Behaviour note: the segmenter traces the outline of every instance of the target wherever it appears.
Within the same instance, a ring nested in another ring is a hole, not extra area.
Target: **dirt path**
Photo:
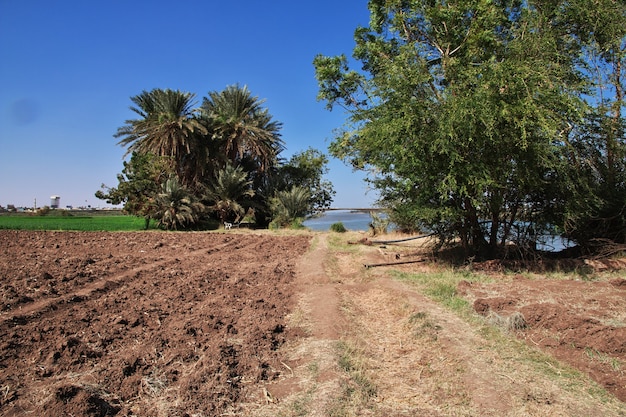
[[[415,287],[391,278],[388,268],[364,269],[363,263],[387,262],[393,260],[393,254],[374,246],[352,246],[329,254],[328,245],[338,243],[334,234],[320,234],[312,241],[312,249],[303,257],[298,270],[299,305],[290,318],[291,325],[304,329],[304,337],[284,348],[290,372],[266,387],[274,402],[250,414],[258,416],[519,416],[565,416],[626,415],[624,403],[605,404],[599,397],[568,387],[569,370],[542,359],[535,361],[523,359],[518,351],[526,349],[522,343],[484,335],[490,331],[479,325],[471,325],[447,309],[425,297]],[[421,267],[414,265],[405,268],[414,272]],[[539,353],[526,355],[542,357]]]

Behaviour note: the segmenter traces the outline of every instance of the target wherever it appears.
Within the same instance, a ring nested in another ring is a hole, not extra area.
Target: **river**
[[[351,231],[367,231],[372,220],[369,211],[353,210],[329,210],[320,216],[305,220],[303,225],[314,231],[326,231],[330,230],[330,226],[335,223],[341,222],[345,228]]]

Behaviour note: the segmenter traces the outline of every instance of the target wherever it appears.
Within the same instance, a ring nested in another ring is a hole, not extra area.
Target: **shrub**
[[[336,222],[331,225],[330,228],[331,231],[339,233],[343,233],[347,231],[342,222]]]
[[[373,211],[370,212],[371,221],[369,225],[372,236],[376,236],[382,234],[387,234],[387,229],[389,225],[389,219],[388,219]]]
[[[278,191],[273,199],[272,198],[271,205],[273,214],[273,218],[272,222],[276,222],[280,226],[286,227],[289,226],[293,227],[294,221],[300,223],[307,213],[309,206],[310,193],[305,188],[294,186],[290,190],[282,191]]]
[[[291,221],[290,228],[293,229],[304,229],[305,227],[303,223],[303,219],[301,218],[296,218]]]
[[[36,215],[41,216],[45,216],[49,214],[51,210],[52,209],[48,206],[45,206],[40,208],[36,211]]]

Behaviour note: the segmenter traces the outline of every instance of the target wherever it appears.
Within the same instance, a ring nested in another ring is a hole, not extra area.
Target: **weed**
[[[426,312],[418,312],[410,315],[409,319],[409,323],[414,324],[415,322],[423,320],[428,316]]]
[[[520,312],[515,312],[508,316],[502,316],[497,313],[493,311],[490,311],[486,318],[488,323],[505,331],[506,332],[513,332],[521,330],[526,328],[526,322],[524,317]]]
[[[594,360],[599,362],[603,364],[609,365],[613,371],[619,372],[621,369],[621,361],[617,358],[612,357],[609,355],[592,348],[586,347],[585,349],[585,353],[589,358],[590,360]]]
[[[308,369],[311,374],[315,376],[317,376],[319,372],[319,364],[316,360],[308,364]]]
[[[437,340],[439,335],[436,333],[442,329],[442,327],[430,320],[426,312],[418,312],[410,315],[408,321],[413,327],[413,333],[415,337],[423,337],[428,336],[433,340]]]
[[[342,222],[337,222],[332,224],[331,223],[330,229],[332,232],[341,233],[345,233],[347,230],[343,224]]]
[[[143,377],[141,381],[141,391],[147,395],[151,397],[156,397],[164,390],[167,385],[167,377],[164,372],[158,368],[154,367],[151,370],[149,375]]]

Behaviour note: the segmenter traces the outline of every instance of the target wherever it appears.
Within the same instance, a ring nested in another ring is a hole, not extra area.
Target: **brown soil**
[[[528,278],[518,275],[500,282],[476,285],[465,281],[460,284],[460,290],[471,300],[477,313],[500,320],[512,317],[523,317],[522,329],[513,329],[517,336],[549,353],[558,359],[586,373],[621,400],[626,401],[626,279],[616,278],[605,281],[552,280],[540,278]]]
[[[278,237],[254,235],[191,233],[97,233],[0,231],[0,414],[4,416],[28,414],[46,416],[173,415],[220,415],[255,396],[246,387],[274,379],[284,370],[277,351],[285,340],[298,335],[285,327],[285,316],[292,307],[295,264],[310,244],[308,237]]]
[[[427,262],[366,269],[363,264],[394,262],[400,256],[396,251],[374,245],[344,245],[355,236],[311,233],[278,236],[270,233],[108,233],[0,231],[0,416],[36,415],[47,416],[218,416],[222,415],[287,416],[443,416],[626,415],[626,280],[618,275],[595,281],[558,280],[494,273],[491,284],[463,280],[458,289],[481,315],[500,324],[521,316],[523,325],[510,330],[531,350],[551,354],[559,361],[539,357],[537,363],[520,359],[518,344],[495,342],[484,330],[422,295],[418,287],[392,278],[391,270],[415,273],[436,271],[439,267]],[[603,395],[589,376],[613,395]],[[584,374],[574,374],[568,366],[581,370]]]

